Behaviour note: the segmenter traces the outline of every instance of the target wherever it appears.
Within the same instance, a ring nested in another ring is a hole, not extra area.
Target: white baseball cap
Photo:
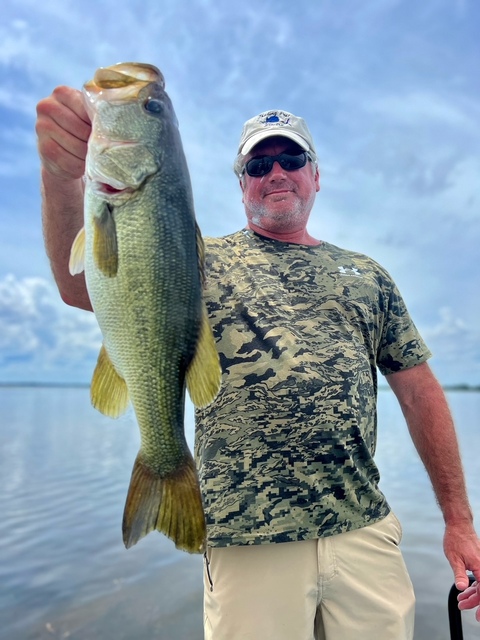
[[[316,153],[313,139],[306,123],[302,118],[288,112],[281,110],[272,110],[261,113],[245,122],[241,136],[238,149],[237,156],[234,163],[234,170],[237,175],[241,177],[243,170],[243,161],[245,156],[260,142],[268,137],[279,136],[289,138],[310,154],[312,161],[316,163]]]

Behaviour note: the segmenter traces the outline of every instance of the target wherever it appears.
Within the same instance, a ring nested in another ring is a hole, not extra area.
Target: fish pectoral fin
[[[116,276],[118,268],[118,247],[115,221],[113,215],[113,207],[106,202],[100,215],[93,218],[94,225],[93,254],[94,260],[96,265],[101,272],[108,277],[112,277]]]
[[[130,548],[151,531],[158,530],[173,540],[177,548],[192,553],[201,553],[205,550],[206,527],[202,501],[195,464],[189,451],[179,467],[167,475],[162,477],[147,465],[141,451],[136,458],[126,501],[123,519],[123,540],[126,548]]]
[[[127,386],[125,381],[117,372],[112,364],[104,345],[102,345],[98,358],[96,367],[93,374],[90,393],[92,405],[103,414],[113,418],[116,418],[126,411],[129,401],[129,396]]]
[[[194,405],[198,407],[204,407],[213,401],[219,390],[221,382],[221,370],[219,358],[210,324],[208,320],[207,312],[204,304],[202,302],[202,317],[199,335],[194,356],[186,372],[186,383],[190,397]]]
[[[84,271],[85,255],[85,229],[83,226],[76,236],[72,245],[70,254],[69,265],[69,271],[72,276],[82,273]]]

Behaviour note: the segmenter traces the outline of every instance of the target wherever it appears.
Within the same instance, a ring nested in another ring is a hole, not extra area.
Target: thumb
[[[464,567],[457,567],[454,571],[455,578],[454,579],[456,588],[460,591],[464,591],[466,589],[470,586],[470,577],[465,571]],[[475,580],[480,583],[480,568],[477,568],[472,571]]]
[[[469,579],[466,572],[466,568],[464,563],[460,560],[451,561],[451,565],[454,575],[454,580],[456,588],[460,591],[465,590],[469,585]]]
[[[456,588],[460,591],[464,591],[469,585],[469,579],[466,574],[464,570],[462,571],[455,571],[455,577],[454,579]]]

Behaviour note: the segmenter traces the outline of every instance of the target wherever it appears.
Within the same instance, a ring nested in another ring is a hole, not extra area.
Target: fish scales
[[[124,63],[99,70],[84,89],[92,122],[92,134],[88,144],[85,202],[85,226],[73,245],[70,266],[72,273],[78,273],[84,267],[88,291],[103,337],[103,344],[92,380],[91,394],[94,407],[115,418],[124,411],[131,399],[141,433],[141,447],[135,462],[125,507],[123,525],[124,542],[128,548],[153,529],[158,529],[173,539],[177,547],[192,552],[202,552],[205,540],[205,522],[195,466],[184,436],[184,401],[186,384],[195,405],[202,406],[213,400],[220,385],[220,365],[202,297],[203,263],[203,242],[195,220],[189,175],[173,108],[163,88],[163,79],[157,68],[137,63]]]
[[[124,222],[119,211],[117,229],[120,255],[126,256],[119,266],[119,274],[114,284],[97,270],[86,270],[93,275],[87,280],[90,290],[98,286],[99,297],[95,304],[95,311],[100,323],[105,329],[105,345],[117,370],[125,379],[130,380],[129,391],[142,434],[142,446],[146,454],[152,450],[151,458],[162,456],[170,441],[165,461],[157,462],[163,466],[175,464],[170,450],[175,442],[177,458],[184,456],[183,430],[183,381],[178,378],[179,363],[174,359],[191,357],[198,333],[199,300],[195,300],[193,295],[198,289],[192,279],[193,274],[175,267],[180,261],[171,249],[168,253],[161,250],[156,256],[157,246],[164,247],[167,239],[159,228],[152,237],[139,233],[140,226],[133,223],[128,211]],[[174,287],[178,289],[175,308],[164,305],[170,291]],[[163,271],[169,275],[163,289],[155,286]],[[149,425],[157,419],[166,426],[163,430],[152,430]],[[115,339],[109,341],[107,337],[115,327]],[[152,293],[156,289],[158,293],[151,306]],[[112,285],[112,290],[104,297],[105,288]],[[136,232],[140,238],[131,240]],[[151,282],[144,277],[150,273]],[[130,327],[137,327],[133,333]],[[156,398],[155,402],[147,401]]]

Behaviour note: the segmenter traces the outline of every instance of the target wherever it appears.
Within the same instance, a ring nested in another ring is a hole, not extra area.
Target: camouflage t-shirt
[[[325,242],[316,247],[278,242],[244,230],[223,238],[206,238],[207,288],[205,297],[223,370],[222,387],[214,403],[196,412],[196,456],[206,513],[209,546],[221,546],[294,541],[331,535],[365,526],[387,516],[389,505],[378,487],[379,473],[373,459],[376,445],[377,366],[384,375],[422,363],[431,355],[409,316],[404,303],[390,275],[372,259]]]

